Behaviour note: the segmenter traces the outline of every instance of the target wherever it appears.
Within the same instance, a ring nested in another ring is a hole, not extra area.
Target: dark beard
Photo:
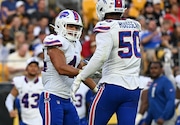
[[[31,77],[36,77],[38,75],[36,74],[29,73],[28,75]]]

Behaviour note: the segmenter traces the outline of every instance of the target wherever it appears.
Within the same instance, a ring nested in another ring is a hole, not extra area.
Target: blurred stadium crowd
[[[96,13],[95,6],[96,0],[71,0],[67,2],[63,0],[25,0],[21,1],[11,0],[1,0],[0,19],[0,82],[10,81],[15,76],[22,74],[24,71],[25,65],[25,61],[31,56],[38,56],[42,52],[40,48],[43,40],[45,36],[53,32],[49,24],[54,23],[54,19],[58,13],[62,10],[66,8],[75,10],[80,13],[82,17],[84,25],[83,36],[82,34],[81,40],[83,48],[82,53],[82,57],[86,58],[92,55],[91,46],[95,46],[95,42],[94,35],[92,32],[94,26],[98,20]],[[126,5],[127,9],[124,15],[125,18],[128,17],[138,20],[142,26],[142,30],[140,36],[142,51],[142,69],[140,74],[147,75],[148,71],[147,69],[149,61],[156,60],[161,60],[164,62],[169,62],[174,76],[179,71],[180,63],[180,49],[179,51],[180,44],[180,1],[178,0],[127,0]]]

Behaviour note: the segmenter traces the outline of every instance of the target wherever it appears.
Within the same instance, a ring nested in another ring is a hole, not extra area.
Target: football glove
[[[79,76],[78,74],[74,81],[71,87],[71,97],[73,101],[76,101],[75,95],[80,86],[80,85],[82,81],[80,74]]]
[[[135,124],[136,125],[138,125],[141,120],[142,120],[143,115],[139,113],[136,115]]]

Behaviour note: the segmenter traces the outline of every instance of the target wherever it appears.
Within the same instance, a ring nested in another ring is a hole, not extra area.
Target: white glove
[[[72,100],[76,102],[75,94],[79,88],[82,81],[81,77],[82,76],[78,75],[77,76],[74,81],[74,82],[71,87],[71,96]]]
[[[135,124],[136,125],[138,125],[141,120],[143,116],[143,115],[139,113],[136,115]]]
[[[71,97],[74,102],[76,102],[76,100],[75,93],[71,91]]]

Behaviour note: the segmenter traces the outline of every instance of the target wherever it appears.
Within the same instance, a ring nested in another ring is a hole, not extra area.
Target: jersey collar
[[[35,84],[39,81],[38,77],[34,79],[34,84]],[[28,83],[28,79],[29,78],[25,77],[25,82]]]

